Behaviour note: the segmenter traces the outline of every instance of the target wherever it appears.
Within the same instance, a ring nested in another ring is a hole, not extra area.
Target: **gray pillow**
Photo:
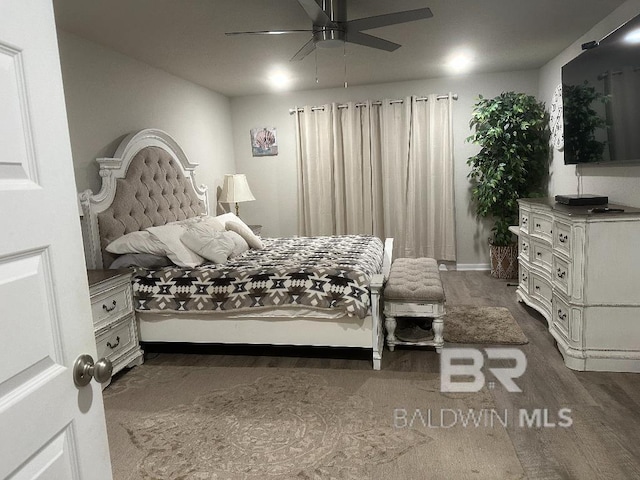
[[[169,258],[165,256],[161,256],[145,253],[131,253],[118,256],[110,266],[109,269],[120,269],[135,266],[146,268],[157,268],[172,265],[173,264]]]

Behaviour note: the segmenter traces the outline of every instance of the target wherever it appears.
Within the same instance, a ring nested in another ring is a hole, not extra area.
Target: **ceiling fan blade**
[[[336,25],[330,18],[322,9],[320,5],[314,0],[298,0],[298,3],[303,7],[307,14],[312,20],[314,25],[323,26],[328,26],[335,27]]]
[[[316,48],[315,42],[313,36],[289,61],[299,61],[303,59]]]
[[[362,33],[357,31],[353,32],[349,31],[346,35],[346,42],[354,43],[366,46],[391,52],[401,47],[401,45],[385,40],[381,38]]]
[[[229,32],[224,33],[228,36],[241,35],[279,35],[292,33],[309,32],[313,32],[313,30],[305,29],[298,29],[294,30],[278,30],[256,31]]]
[[[433,14],[429,8],[424,8],[420,9],[417,9],[382,15],[363,18],[350,21],[347,22],[347,31],[358,31],[371,29],[391,25],[409,22],[433,17]]]

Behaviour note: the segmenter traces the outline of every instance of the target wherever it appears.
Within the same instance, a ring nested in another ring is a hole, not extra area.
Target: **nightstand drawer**
[[[125,284],[113,288],[92,298],[92,313],[94,325],[99,326],[110,321],[115,320],[132,311],[132,304],[129,285]]]
[[[132,315],[124,319],[120,322],[115,324],[111,327],[99,333],[96,338],[97,350],[97,354],[98,358],[108,357],[112,362],[136,345],[137,348],[137,337],[135,333],[135,319]]]

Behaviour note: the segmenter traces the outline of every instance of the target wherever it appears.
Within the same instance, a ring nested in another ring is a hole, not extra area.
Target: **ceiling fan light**
[[[291,85],[292,81],[291,77],[287,72],[280,70],[275,70],[270,73],[267,77],[268,82],[273,89],[278,90],[285,90]]]

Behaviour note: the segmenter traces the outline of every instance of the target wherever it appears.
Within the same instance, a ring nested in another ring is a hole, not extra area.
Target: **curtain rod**
[[[454,94],[448,95],[440,95],[435,98],[439,100],[449,99],[450,95],[453,100],[458,100],[458,95]],[[302,112],[305,110],[302,108],[293,108],[288,110],[291,115],[297,111]],[[320,106],[311,107],[311,111],[324,110],[324,107]],[[403,103],[402,98],[397,100],[392,100],[388,103],[394,104],[399,103]],[[418,97],[415,101],[427,101],[429,97]],[[336,107],[340,109],[348,108],[348,105],[344,104],[340,104]],[[366,106],[366,103],[356,103],[354,107],[361,107]],[[382,101],[374,101],[371,105],[382,105]]]

